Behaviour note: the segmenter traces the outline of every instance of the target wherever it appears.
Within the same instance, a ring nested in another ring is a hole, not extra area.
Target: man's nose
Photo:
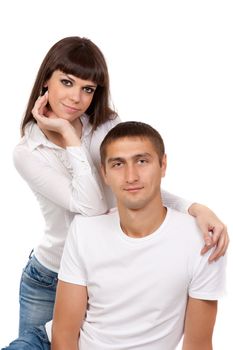
[[[128,165],[126,169],[126,182],[130,183],[134,183],[134,182],[138,181],[139,177],[138,171],[137,170],[135,166],[136,165]]]

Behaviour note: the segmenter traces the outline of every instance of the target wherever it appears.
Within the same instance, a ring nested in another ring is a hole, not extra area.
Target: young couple
[[[89,243],[87,247],[79,242],[80,254],[84,251],[84,256],[69,251],[69,239],[64,254],[64,264],[61,268],[55,313],[54,334],[54,349],[56,349],[56,336],[73,330],[77,340],[79,332],[79,320],[83,317],[82,313],[77,316],[76,311],[85,313],[85,305],[88,294],[88,310],[84,324],[89,335],[93,338],[96,345],[84,345],[83,349],[93,348],[98,349],[98,341],[107,342],[105,348],[120,348],[121,344],[116,342],[121,336],[129,342],[138,341],[137,348],[146,348],[140,336],[142,332],[158,328],[155,336],[161,337],[163,327],[169,320],[168,311],[162,308],[170,304],[158,298],[162,305],[152,312],[153,316],[146,311],[142,314],[139,309],[133,312],[135,305],[143,306],[143,310],[147,310],[147,297],[143,296],[146,289],[152,293],[148,299],[160,293],[164,297],[175,296],[171,304],[176,304],[176,288],[173,284],[176,271],[170,272],[168,262],[182,266],[185,261],[186,276],[177,275],[177,283],[181,281],[187,297],[187,284],[191,277],[198,281],[190,295],[191,301],[199,295],[201,299],[206,299],[201,293],[211,300],[218,297],[221,286],[203,292],[202,275],[205,271],[206,259],[214,260],[225,253],[228,243],[228,237],[224,226],[209,209],[198,204],[192,204],[163,191],[160,199],[159,174],[148,174],[146,166],[154,159],[149,150],[135,154],[130,144],[135,135],[124,135],[126,129],[149,128],[145,125],[125,123],[119,126],[120,133],[123,125],[122,138],[119,134],[115,141],[109,143],[103,151],[102,158],[105,179],[116,196],[119,209],[119,220],[116,213],[93,218],[75,219],[70,231],[78,229],[77,239],[81,239],[84,231]],[[34,85],[22,126],[23,138],[15,150],[14,156],[16,167],[35,193],[39,201],[46,223],[45,235],[41,243],[35,250],[23,272],[20,291],[20,333],[21,339],[34,331],[23,332],[33,326],[41,325],[52,318],[58,271],[64,244],[70,224],[76,214],[87,216],[103,214],[113,206],[113,194],[102,181],[100,171],[99,147],[105,135],[119,120],[109,106],[109,83],[106,63],[100,50],[89,40],[77,37],[70,37],[62,40],[52,47],[43,61]],[[157,254],[152,248],[156,237],[164,237],[161,230],[166,227],[174,215],[190,224],[193,230],[185,230],[186,236],[182,236],[179,229],[179,219],[174,227],[174,238],[179,249],[175,249],[173,240],[168,240],[171,244],[169,254]],[[201,243],[199,234],[191,216],[179,214],[171,209],[166,211],[165,207],[186,211],[197,218],[198,223],[204,234],[206,245],[202,251],[204,253],[215,244],[216,249],[201,257],[195,246]],[[208,265],[211,289],[216,277],[221,279],[217,270],[222,268],[224,258],[217,263]],[[106,243],[101,219],[105,228],[113,224],[113,246]],[[119,138],[125,153],[108,157],[108,150],[118,144]],[[153,218],[144,208],[145,201],[149,200],[149,207],[154,206],[155,197],[158,208]],[[212,326],[217,302],[203,302],[210,309]],[[151,139],[140,133],[136,139],[151,148]],[[117,246],[116,237],[134,254],[134,258]],[[148,182],[145,186],[140,174],[135,177],[135,170],[139,165]],[[161,156],[159,172],[161,177],[165,169],[165,156]],[[59,323],[68,316],[71,329],[67,330]],[[111,338],[103,338],[98,332],[99,327],[105,329]],[[194,268],[194,259],[192,253],[200,258],[200,268]],[[167,345],[159,345],[158,349],[172,349],[174,339]],[[147,317],[142,325],[140,320],[137,329],[136,324],[137,317]],[[183,260],[179,263],[179,259],[171,254],[174,249]],[[76,281],[68,266],[76,275],[74,267],[79,268]],[[167,260],[167,270],[165,264],[157,261],[159,257]],[[132,275],[138,281],[136,286],[128,277]],[[179,309],[180,318],[187,302],[183,299],[183,310]],[[158,288],[152,288],[163,280],[165,284]],[[208,324],[207,331],[210,338],[212,329]],[[144,255],[147,245],[151,255]],[[72,300],[72,306],[66,304],[65,299]],[[150,342],[157,341],[152,336],[146,340]],[[113,260],[100,260],[102,255]],[[155,265],[160,275],[153,274]],[[109,302],[105,306],[103,298],[109,298]],[[135,266],[126,259],[135,259]],[[171,319],[175,319],[175,312],[171,312]],[[113,324],[113,333],[107,328]],[[123,341],[122,345],[129,349],[128,344]],[[123,180],[131,185],[124,187]],[[98,232],[103,232],[104,237],[98,236]],[[97,329],[91,329],[97,321]],[[43,333],[43,327],[35,330]],[[37,99],[40,91],[45,93]],[[151,274],[159,280],[150,279]],[[209,236],[209,230],[213,231],[213,236]],[[191,241],[192,251],[187,245]],[[176,335],[176,341],[180,336],[179,331]],[[139,266],[148,269],[140,271]],[[79,339],[85,342],[85,335]],[[17,340],[10,347],[17,346]],[[100,343],[99,348],[104,349],[104,345]],[[73,250],[78,245],[72,243]],[[165,275],[171,284],[164,280]],[[124,294],[129,288],[132,292]],[[78,299],[72,297],[78,293]],[[117,304],[111,304],[113,298]],[[159,150],[154,147],[154,154]],[[128,296],[133,303],[128,303]],[[132,349],[137,347],[132,342]],[[126,321],[129,327],[123,326]],[[60,333],[60,327],[65,330]],[[59,317],[61,311],[64,316]],[[114,310],[120,313],[115,315]],[[90,229],[84,228],[86,224]],[[92,257],[92,262],[87,260]],[[74,265],[69,263],[69,258]],[[167,329],[172,329],[170,324]],[[135,163],[135,169],[131,169]]]

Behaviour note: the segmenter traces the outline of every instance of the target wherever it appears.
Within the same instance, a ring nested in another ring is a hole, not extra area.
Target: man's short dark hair
[[[162,159],[165,153],[165,148],[163,140],[160,134],[151,126],[145,123],[136,121],[129,121],[125,122],[122,122],[118,124],[109,131],[103,140],[101,144],[100,149],[101,162],[104,167],[105,165],[106,156],[107,152],[107,146],[113,142],[122,138],[134,138],[149,139],[154,147],[157,154],[158,154],[160,165],[162,164]]]

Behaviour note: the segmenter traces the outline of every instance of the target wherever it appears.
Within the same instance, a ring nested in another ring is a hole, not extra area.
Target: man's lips
[[[131,192],[135,192],[140,190],[144,188],[142,187],[136,186],[138,187],[130,187],[124,188],[124,191]]]

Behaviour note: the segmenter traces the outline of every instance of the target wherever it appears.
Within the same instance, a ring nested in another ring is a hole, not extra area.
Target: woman
[[[109,105],[109,79],[106,63],[103,55],[96,45],[86,38],[68,37],[59,41],[49,50],[42,63],[32,90],[22,124],[22,139],[15,149],[14,154],[14,160],[16,168],[35,194],[38,200],[45,222],[45,231],[41,241],[30,256],[27,264],[23,271],[20,286],[20,334],[29,327],[44,324],[52,318],[59,265],[65,240],[69,226],[75,214],[88,215],[99,215],[105,212],[114,205],[114,200],[110,191],[101,181],[100,170],[99,146],[106,133],[119,122],[119,118]],[[227,247],[228,239],[225,227],[209,209],[198,204],[192,204],[167,192],[163,192],[163,200],[165,205],[181,211],[188,211],[192,215],[197,217],[198,223],[204,234],[206,244],[202,253],[218,241],[217,248],[211,258],[215,259],[224,253]],[[209,234],[209,230],[213,230],[213,239]]]

